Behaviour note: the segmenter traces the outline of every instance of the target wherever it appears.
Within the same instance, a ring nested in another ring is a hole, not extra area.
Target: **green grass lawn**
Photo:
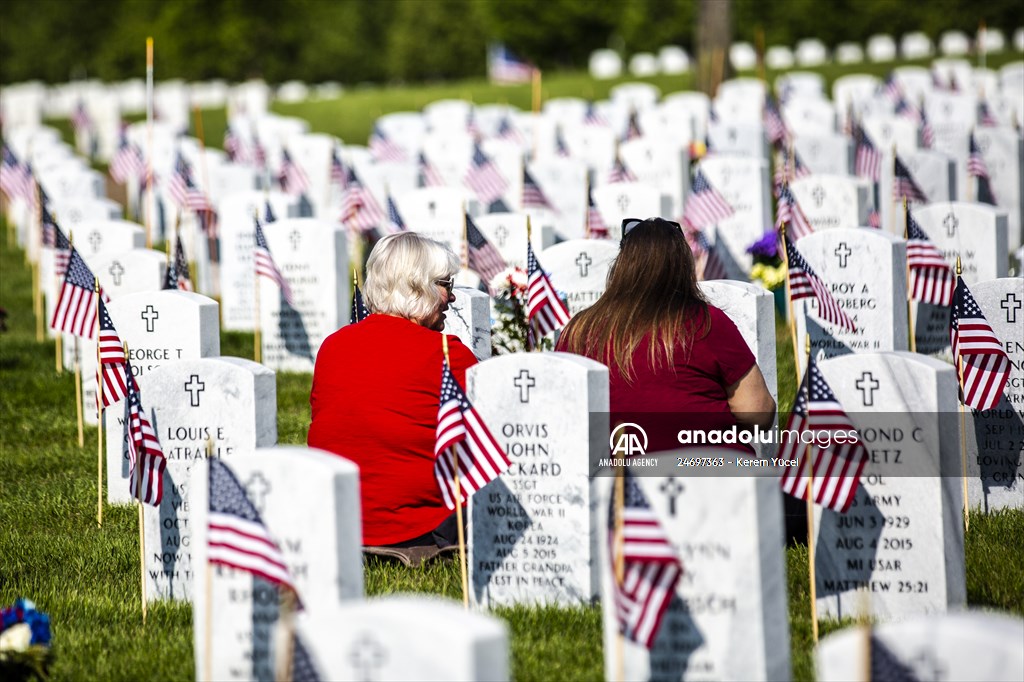
[[[145,628],[141,624],[136,514],[134,509],[105,507],[103,528],[96,528],[96,429],[86,428],[84,449],[77,446],[72,375],[55,373],[53,342],[36,343],[29,275],[22,252],[10,247],[6,230],[0,237],[0,306],[7,308],[10,331],[0,336],[0,605],[8,605],[21,595],[32,599],[52,617],[55,658],[51,673],[56,680],[186,680],[194,678],[190,605],[152,603]],[[510,627],[513,673],[517,680],[603,680],[600,611],[595,608],[561,609],[515,607],[495,611]],[[496,88],[480,81],[392,90],[375,88],[350,91],[337,100],[274,106],[277,112],[309,119],[313,131],[335,134],[354,144],[366,141],[373,118],[384,112],[419,109],[427,102],[448,97],[470,97],[476,102],[506,102],[528,109],[529,88]],[[1024,560],[1018,544],[1024,535],[1024,511],[973,516],[966,542],[968,603],[972,605],[1024,614]],[[411,591],[459,597],[460,582],[455,562],[446,559],[412,570],[372,558],[365,562],[365,583],[368,596]],[[793,675],[796,680],[813,680],[806,547],[789,547],[786,554]],[[284,444],[304,444],[308,418],[309,375],[278,373],[278,440]],[[544,79],[545,96],[604,97],[615,82],[594,82],[582,75],[552,74]],[[780,412],[787,411],[795,392],[792,349],[785,326],[777,326]],[[222,354],[252,358],[252,335],[222,332]],[[204,112],[204,127],[212,146],[219,146],[225,125],[224,110]],[[844,72],[884,73],[891,65],[825,68],[829,82]],[[667,92],[689,87],[688,77],[648,79]],[[843,625],[823,621],[822,636]],[[1020,56],[989,59],[994,66]],[[70,128],[62,121],[57,125],[67,134]]]

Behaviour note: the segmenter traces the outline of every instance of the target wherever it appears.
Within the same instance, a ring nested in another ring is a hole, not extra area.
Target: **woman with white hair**
[[[445,313],[454,298],[452,290],[460,262],[447,246],[417,234],[406,232],[381,238],[368,258],[364,297],[371,314],[361,322],[341,328],[326,339],[318,352],[310,399],[312,418],[307,440],[309,446],[340,454],[359,465],[364,546],[447,546],[454,543],[456,528],[453,514],[446,508],[433,472],[434,445],[443,356],[441,335]],[[451,369],[457,380],[465,386],[465,370],[477,360],[457,337],[447,336]]]

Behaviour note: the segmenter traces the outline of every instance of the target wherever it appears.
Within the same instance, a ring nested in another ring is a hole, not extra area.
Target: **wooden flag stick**
[[[616,466],[616,476],[614,486],[614,512],[613,561],[614,577],[617,590],[621,589],[625,574],[624,549],[624,466]],[[616,629],[615,669],[616,673],[615,681],[625,682],[625,635],[620,626],[617,622]]]
[[[910,351],[916,353],[916,339],[914,307],[912,301],[911,276],[911,271],[908,257],[906,267],[907,293],[907,305],[909,340],[909,345]],[[907,199],[904,196],[903,203],[905,228],[904,233],[904,237],[905,241],[909,241],[909,216]]]
[[[74,341],[74,382],[76,402],[78,446],[81,448],[84,447],[84,428],[83,417],[82,386],[79,337],[75,336]]]
[[[459,457],[454,447],[450,449],[452,455],[454,472],[455,499],[459,554],[459,560],[464,608],[469,609],[468,596],[468,579],[466,557],[465,532],[463,526],[462,499],[459,470]],[[446,334],[442,333],[442,344],[445,363],[449,363],[449,354]]]
[[[541,109],[542,101],[542,71],[538,68],[534,67],[532,71],[531,82],[532,87],[531,90],[532,98],[531,106],[533,114],[539,114]]]
[[[870,619],[871,606],[870,593],[865,589],[859,591],[861,598],[861,606],[860,610],[861,614],[859,618],[862,638],[862,674],[860,679],[864,682],[871,682],[872,678],[871,674],[872,654],[871,648],[872,632],[872,625]]]
[[[961,353],[955,358],[957,370],[959,390],[961,394],[959,404],[961,443],[962,475],[963,511],[965,535],[969,528],[968,474],[967,465],[966,430],[965,416],[966,408],[964,402],[966,396],[963,388],[964,384],[963,377],[963,359]],[[957,256],[955,272],[958,278],[962,275],[962,267],[961,258]]]
[[[807,540],[808,550],[809,584],[810,607],[812,626],[812,642],[817,645],[819,636],[816,600],[816,571],[814,525],[814,483],[813,460],[811,456],[811,445],[809,442],[805,449],[805,463],[807,470],[806,506],[808,535]],[[806,354],[808,364],[810,360],[810,338],[808,334],[806,344]],[[809,383],[805,390],[809,391]]]
[[[103,385],[101,351],[101,346],[99,338],[99,317],[97,314],[96,333],[96,354],[97,370],[96,374],[97,394],[97,498],[97,526],[102,528],[103,498]],[[94,294],[95,298],[94,305],[99,306],[100,298],[100,287],[98,279],[94,277]]]
[[[260,364],[262,355],[261,350],[261,330],[260,297],[260,287],[261,283],[259,274],[254,271],[254,361]],[[259,222],[258,208],[255,212],[255,222]]]
[[[153,63],[154,49],[152,37],[147,37],[146,42],[146,116],[147,132],[146,175],[145,182],[146,196],[141,199],[146,201],[145,220],[146,248],[151,250],[153,241],[152,237],[155,208],[155,200],[152,161],[153,157],[153,125],[154,103]]]
[[[280,620],[285,631],[283,656],[280,661],[276,661],[276,679],[282,682],[292,682],[293,678],[295,631],[295,614],[298,603],[297,595],[293,589],[280,589],[279,608]]]

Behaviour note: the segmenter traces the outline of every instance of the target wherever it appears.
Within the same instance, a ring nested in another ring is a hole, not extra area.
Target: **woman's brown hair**
[[[608,271],[606,290],[594,305],[576,315],[562,333],[559,345],[566,351],[589,357],[618,370],[628,382],[634,381],[633,356],[645,337],[649,337],[649,362],[656,369],[673,368],[675,347],[680,344],[687,353],[694,341],[704,337],[710,330],[708,303],[698,286],[694,257],[678,224],[658,218],[651,218],[637,224],[622,237],[619,254]]]

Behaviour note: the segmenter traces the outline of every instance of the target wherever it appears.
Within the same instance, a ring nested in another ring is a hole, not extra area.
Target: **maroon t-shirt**
[[[647,429],[651,440],[648,451],[668,449],[681,447],[674,435],[681,429],[702,429],[707,431],[727,428],[737,423],[728,406],[726,388],[738,382],[755,364],[755,359],[735,325],[723,311],[713,306],[708,306],[711,322],[710,329],[706,336],[693,342],[687,351],[679,343],[674,350],[673,368],[654,368],[649,361],[650,336],[642,340],[633,357],[634,381],[628,382],[616,367],[609,367],[610,403],[613,424],[622,421],[652,422],[652,418],[644,416],[649,413],[671,413],[671,417],[653,418],[663,428]]]
[[[374,313],[358,324],[346,326],[326,338],[317,355],[310,399],[312,420],[307,438],[308,445],[342,455],[359,465],[364,545],[384,545],[406,541],[433,530],[453,512],[446,508],[433,471],[435,439],[443,358],[441,334],[402,318]],[[455,336],[447,336],[452,373],[463,387],[466,369],[477,362],[471,351]]]

